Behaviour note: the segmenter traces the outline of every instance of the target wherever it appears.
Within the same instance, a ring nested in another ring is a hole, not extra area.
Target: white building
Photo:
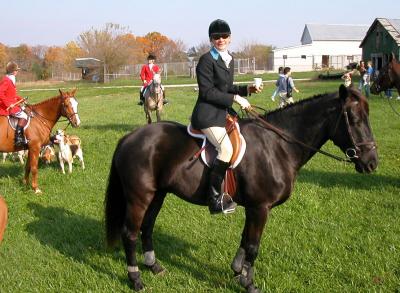
[[[321,24],[306,24],[301,39],[301,45],[274,49],[271,58],[273,65],[271,69],[277,71],[280,66],[289,66],[295,71],[307,71],[324,68],[331,68],[342,69],[351,62],[357,62],[361,59],[362,51],[359,47],[367,32],[369,27],[368,25],[343,25]]]

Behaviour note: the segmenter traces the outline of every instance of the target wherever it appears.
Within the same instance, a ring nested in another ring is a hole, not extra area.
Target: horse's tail
[[[123,190],[119,175],[115,163],[115,158],[120,145],[122,140],[118,144],[115,152],[113,157],[108,180],[108,184],[105,199],[105,217],[106,241],[108,246],[113,246],[117,241],[121,235],[123,225],[125,217],[126,206],[126,202],[123,194]]]

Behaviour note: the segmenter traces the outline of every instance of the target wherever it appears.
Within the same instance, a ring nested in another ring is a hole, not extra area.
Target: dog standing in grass
[[[3,238],[3,237],[7,222],[8,216],[8,211],[6,203],[2,196],[0,196],[0,244]]]
[[[2,162],[4,163],[6,159],[7,156],[12,156],[16,154],[17,155],[19,160],[22,165],[24,164],[24,158],[27,156],[28,150],[21,150],[13,153],[9,153],[5,152],[2,154]]]
[[[72,173],[72,165],[74,157],[78,157],[81,163],[82,169],[86,169],[85,168],[83,157],[83,152],[81,146],[81,141],[79,137],[75,135],[66,135],[63,130],[58,130],[55,136],[54,144],[58,144],[59,148],[58,157],[61,169],[63,174],[65,174],[64,165],[65,162],[68,163],[68,169],[69,173]]]

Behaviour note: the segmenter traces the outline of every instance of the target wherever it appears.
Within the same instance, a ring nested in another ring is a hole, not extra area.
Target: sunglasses
[[[226,39],[231,35],[229,34],[223,33],[225,34],[214,34],[210,37],[214,40],[217,40],[221,38]]]

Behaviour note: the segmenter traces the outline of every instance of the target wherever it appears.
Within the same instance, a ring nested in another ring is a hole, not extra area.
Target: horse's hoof
[[[140,276],[140,272],[130,272],[129,274],[128,272],[128,277],[131,282],[132,282],[133,288],[135,291],[139,291],[145,288],[141,280]]]
[[[262,291],[254,286],[252,283],[247,289],[247,293],[262,293]]]
[[[159,275],[161,276],[165,274],[166,273],[166,269],[162,266],[156,261],[152,266],[147,266],[152,272],[155,275]]]
[[[42,192],[39,188],[35,188],[37,189],[34,189],[34,193],[37,194],[42,194]]]

